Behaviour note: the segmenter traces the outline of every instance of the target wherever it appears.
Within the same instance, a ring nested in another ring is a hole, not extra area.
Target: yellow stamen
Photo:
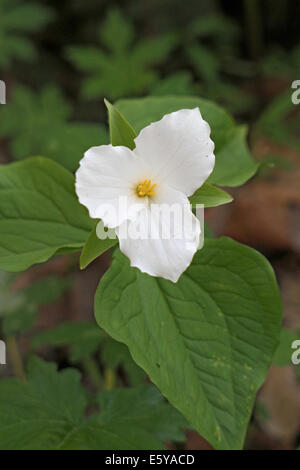
[[[156,184],[151,185],[151,179],[147,180],[146,178],[142,183],[138,184],[136,190],[138,197],[144,197],[148,196],[150,197],[154,195],[155,193],[154,189],[156,186]]]

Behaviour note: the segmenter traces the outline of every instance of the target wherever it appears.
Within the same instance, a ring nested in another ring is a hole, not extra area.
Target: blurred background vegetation
[[[243,187],[230,190],[235,199],[231,205],[206,211],[206,220],[215,235],[228,235],[263,252],[273,265],[280,283],[284,305],[284,326],[281,342],[265,385],[260,392],[250,425],[246,444],[247,448],[293,449],[300,445],[300,398],[299,367],[290,366],[290,342],[300,334],[300,195],[299,188],[300,166],[300,106],[291,104],[292,82],[300,78],[300,3],[296,0],[186,0],[107,1],[103,0],[0,0],[0,77],[7,85],[7,105],[0,105],[0,160],[2,164],[36,155],[48,156],[74,172],[84,151],[91,146],[109,142],[103,97],[113,101],[119,98],[152,95],[194,95],[213,100],[231,112],[237,121],[248,125],[250,146],[256,160],[263,162],[259,175]],[[110,257],[105,253],[85,271],[79,273],[77,254],[56,259],[19,275],[0,273],[0,301],[1,337],[6,338],[8,347],[8,364],[0,368],[0,375],[24,374],[22,361],[33,351],[38,351],[42,357],[56,361],[60,368],[73,364],[81,370],[88,389],[133,385],[146,381],[144,373],[133,363],[126,348],[107,337],[94,323],[92,298],[99,279],[110,263]],[[190,450],[210,447],[190,429],[183,445]]]

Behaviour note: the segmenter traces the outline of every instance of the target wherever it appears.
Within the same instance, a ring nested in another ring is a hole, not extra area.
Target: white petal
[[[125,223],[116,229],[120,244],[120,249],[130,260],[131,265],[150,275],[164,278],[176,282],[190,264],[199,245],[200,229],[200,221],[193,215],[187,198],[184,194],[167,187],[160,191],[162,199],[157,197],[156,204],[151,204],[146,208],[140,211],[136,219]],[[163,207],[158,203],[165,203],[165,209],[172,207],[180,211],[175,213],[172,220],[168,218],[167,213],[163,212],[162,215],[157,214],[153,208]],[[162,235],[169,236],[168,227],[171,227],[170,236],[164,239]],[[142,233],[141,237],[136,236]],[[186,230],[182,233],[183,228]]]
[[[137,198],[135,191],[137,184],[148,177],[149,171],[145,168],[142,160],[129,149],[121,146],[104,145],[97,147],[92,147],[85,154],[76,173],[76,190],[80,203],[87,207],[92,218],[101,218],[105,226],[113,228],[121,224],[124,220],[135,218],[137,213],[148,204],[147,198]]]
[[[204,182],[213,170],[215,161],[214,150],[214,144],[210,137],[210,128],[207,122],[203,120],[198,107],[192,110],[185,109],[166,115],[159,121],[151,124],[143,129],[135,140],[136,146],[135,152],[151,167],[153,175],[153,180],[163,182],[175,189],[183,192],[188,196],[192,195]]]

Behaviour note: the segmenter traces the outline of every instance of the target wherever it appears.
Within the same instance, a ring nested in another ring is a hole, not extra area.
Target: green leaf
[[[38,315],[38,310],[36,306],[29,303],[27,306],[25,302],[21,308],[18,308],[6,314],[1,318],[2,322],[2,331],[5,338],[16,334],[21,333],[33,327]]]
[[[100,25],[99,30],[101,43],[97,48],[93,46],[73,46],[66,50],[66,56],[77,68],[88,75],[83,82],[81,91],[84,97],[91,98],[106,96],[110,99],[116,99],[123,96],[139,95],[148,91],[160,76],[154,66],[159,64],[166,60],[168,56],[178,42],[178,38],[173,34],[162,34],[149,38],[145,38],[139,41],[135,39],[134,28],[129,18],[124,17],[120,11],[115,8],[109,12],[104,22]]]
[[[0,318],[2,321],[2,331],[5,337],[23,332],[33,327],[38,315],[38,308],[41,304],[45,304],[53,302],[61,297],[62,293],[70,286],[70,279],[64,279],[53,276],[49,276],[39,280],[24,289],[18,290],[11,290],[11,276],[6,273],[2,273],[5,274],[4,279],[0,284]]]
[[[115,146],[125,146],[133,150],[135,146],[134,140],[136,136],[135,132],[130,125],[118,110],[110,103],[106,99],[104,100],[108,111],[109,121],[110,134],[111,144]]]
[[[11,139],[9,144],[13,158],[19,160],[36,155],[43,155],[56,161],[71,171],[77,169],[80,160],[86,150],[92,146],[108,143],[108,136],[104,126],[92,123],[70,122],[71,110],[67,101],[57,88],[47,86],[37,94],[28,89],[19,86],[15,89],[8,106],[2,106],[0,110],[0,136]]]
[[[61,324],[55,328],[47,329],[36,335],[32,340],[32,344],[35,348],[47,345],[58,346],[71,345],[70,358],[72,362],[77,362],[94,354],[99,347],[106,335],[94,322],[88,321],[86,322],[69,322]]]
[[[187,53],[189,60],[195,68],[197,73],[204,81],[214,83],[221,79],[219,76],[220,63],[219,59],[214,52],[212,52],[210,48],[196,43],[197,44],[191,44],[187,49]]]
[[[215,168],[209,180],[209,182],[223,186],[236,186],[242,184],[255,174],[259,165],[252,158],[246,143],[246,129],[237,127],[231,117],[222,108],[211,102],[198,97],[178,97],[150,97],[142,99],[129,99],[117,101],[114,106],[126,117],[132,126],[134,130],[138,133],[146,126],[153,122],[160,120],[164,115],[182,109],[191,109],[198,106],[203,117],[211,125],[211,137],[215,144],[216,163]]]
[[[277,144],[291,147],[299,151],[300,147],[298,132],[297,131],[299,127],[299,107],[295,106],[292,101],[291,96],[293,90],[287,89],[286,91],[276,96],[264,110],[257,122],[255,128],[258,133],[269,138]],[[293,133],[293,124],[296,130]]]
[[[134,386],[139,384],[144,381],[145,381],[146,375],[142,369],[136,365],[131,356],[126,345],[107,337],[105,342],[101,351],[101,359],[104,363],[107,368],[117,371],[119,367],[122,367],[125,372],[130,384]]]
[[[166,280],[152,277],[130,267],[127,258],[118,252],[110,269],[101,280],[95,299],[95,313],[97,321],[113,338],[126,344],[137,364],[142,367],[171,403],[182,412],[192,426],[217,449],[240,449],[243,444],[256,393],[264,380],[278,342],[281,322],[281,301],[273,271],[266,259],[257,252],[230,239],[207,239],[204,248],[196,254],[192,264],[176,284]]]
[[[23,449],[52,449],[60,447],[70,432],[77,428],[83,421],[83,413],[86,406],[85,394],[80,384],[80,373],[73,369],[67,369],[57,374],[55,364],[48,364],[35,357],[30,363],[26,382],[22,383],[15,379],[1,379],[0,384],[0,450]]]
[[[118,389],[108,392],[104,391],[99,394],[99,405],[101,409],[101,413],[90,418],[85,425],[74,431],[65,441],[62,448],[69,450],[79,450],[83,449],[104,450],[110,449],[117,450],[142,450],[165,449],[163,442],[167,440],[183,441],[185,437],[181,429],[185,424],[185,420],[176,410],[165,403],[160,393],[153,386],[141,386],[131,389]]]
[[[53,15],[52,10],[40,5],[36,2],[26,2],[26,4],[20,0],[1,0],[0,5],[0,62],[1,68],[8,68],[11,64],[13,59],[21,59],[29,60],[35,58],[35,49],[32,41],[27,38],[28,33],[38,31],[52,19]]]
[[[188,31],[189,35],[193,38],[197,37],[198,38],[212,37],[214,40],[218,40],[222,44],[224,44],[224,41],[231,41],[235,39],[238,34],[239,30],[238,26],[231,18],[224,15],[216,14],[208,14],[200,16],[194,19],[189,26]]]
[[[0,268],[9,271],[19,271],[24,270],[36,263],[46,261],[57,252],[66,249],[80,249],[84,244],[93,225],[86,211],[79,203],[75,194],[73,175],[62,167],[47,158],[39,157],[33,157],[17,163],[0,166]]]
[[[157,81],[154,85],[151,90],[151,94],[156,96],[177,95],[187,95],[191,94],[196,93],[197,86],[193,82],[193,77],[191,73],[187,71],[180,71],[172,74],[161,80]]]
[[[246,140],[247,131],[246,127],[236,127],[233,132],[231,138],[216,155],[216,163],[215,168],[207,181],[211,183],[224,186],[236,187],[244,183],[256,174],[260,164],[254,161],[248,147]]]
[[[232,202],[233,198],[232,196],[223,190],[212,185],[207,183],[204,183],[189,199],[193,207],[197,204],[202,204],[206,207],[213,207]]]
[[[100,37],[103,43],[107,48],[112,50],[116,54],[121,54],[126,53],[126,51],[130,46],[132,42],[134,37],[134,33],[133,26],[130,22],[126,20],[118,9],[114,7],[114,9],[109,10],[105,22],[101,28],[99,28]]]
[[[101,393],[98,400],[102,412],[92,415],[87,419],[83,418],[87,402],[84,389],[80,384],[80,374],[74,369],[66,369],[60,372],[56,372],[56,365],[34,358],[30,363],[28,374],[25,383],[12,379],[1,379],[0,384],[0,450],[7,450],[88,449],[107,450],[164,449],[164,440],[184,440],[184,435],[180,428],[186,423],[178,412],[165,402],[157,390],[151,386],[145,386],[134,389],[122,389]]]
[[[24,290],[24,294],[26,298],[27,302],[32,303],[36,305],[43,305],[47,304],[52,303],[59,299],[62,295],[71,285],[71,279],[54,276],[48,276],[43,278],[36,281],[26,288]]]
[[[99,239],[96,233],[96,230],[98,222],[90,234],[85,244],[81,253],[80,260],[80,269],[84,269],[93,261],[103,253],[114,246],[118,243],[117,237],[113,238]]]

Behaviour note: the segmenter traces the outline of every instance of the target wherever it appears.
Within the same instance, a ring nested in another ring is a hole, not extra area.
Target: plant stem
[[[6,339],[6,342],[9,356],[11,360],[12,364],[13,371],[15,376],[19,378],[21,381],[25,381],[26,379],[24,368],[16,338],[15,336],[11,336]]]
[[[115,387],[116,381],[116,377],[115,372],[111,369],[106,369],[104,375],[104,386],[105,390],[111,390]]]
[[[85,371],[88,376],[93,384],[98,390],[102,387],[103,383],[102,379],[97,362],[96,361],[93,357],[88,357],[84,359],[83,359],[82,363]]]

